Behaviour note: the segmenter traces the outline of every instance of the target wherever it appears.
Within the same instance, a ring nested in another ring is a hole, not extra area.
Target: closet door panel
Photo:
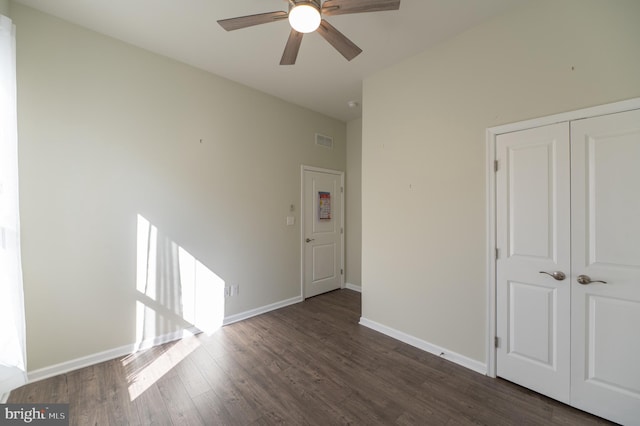
[[[497,332],[500,342],[497,352],[497,375],[504,378],[567,403],[569,402],[570,348],[570,280],[557,274],[563,273],[568,276],[570,272],[569,177],[569,125],[564,123],[500,135],[497,140],[495,153],[500,166],[496,176],[497,192],[497,244],[500,254],[497,261]]]
[[[572,259],[571,360],[571,405],[624,424],[640,424],[640,110],[621,113],[571,122]]]

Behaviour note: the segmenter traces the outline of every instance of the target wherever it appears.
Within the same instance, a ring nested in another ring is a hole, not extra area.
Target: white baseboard
[[[303,300],[302,296],[299,296],[292,298],[254,309],[237,314],[228,316],[224,318],[223,325],[227,325],[259,315],[278,309],[294,304],[302,302]]]
[[[486,364],[441,347],[430,343],[405,333],[386,326],[371,320],[361,317],[360,324],[400,341],[450,361],[481,374],[486,375]]]
[[[28,372],[28,382],[30,383],[70,372],[85,367],[125,356],[146,349],[200,333],[200,330],[195,327],[190,328],[168,333],[151,339],[147,339],[139,343],[129,344],[116,348],[57,364]]]
[[[360,292],[361,294],[362,290],[361,286],[349,283],[345,283],[345,288],[353,291]]]
[[[203,332],[195,326],[193,326],[186,329],[178,330],[174,332],[169,333],[150,339],[146,339],[139,343],[132,345],[124,346],[129,347],[133,346],[133,350],[130,351],[125,355],[139,351],[144,350],[167,343],[187,337],[193,336]]]
[[[200,333],[200,330],[195,327],[190,328],[170,333],[145,340],[139,343],[130,344],[98,353],[75,359],[28,372],[28,383],[34,382],[70,372],[85,367],[129,355],[138,351],[146,349]],[[277,309],[297,303],[303,300],[301,296],[296,297],[237,314],[228,316],[223,319],[223,325],[228,325],[246,319]]]
[[[28,372],[28,383],[32,383],[89,366],[127,355],[135,352],[135,345],[131,344],[98,353],[52,365]]]

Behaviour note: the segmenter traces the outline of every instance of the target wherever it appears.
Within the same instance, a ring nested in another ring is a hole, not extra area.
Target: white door
[[[572,330],[571,401],[574,406],[626,425],[640,425],[640,110],[575,121],[571,125],[572,161],[572,301]],[[594,282],[588,283],[587,276]]]
[[[563,402],[569,403],[570,369],[570,245],[569,126],[565,123],[500,135],[496,142],[496,156],[499,168],[496,174],[497,262],[497,335],[499,339],[497,353],[497,375]]]
[[[308,168],[303,168],[303,219],[302,223],[303,253],[303,277],[304,297],[308,298],[322,293],[341,288],[343,284],[343,222],[342,218],[343,188],[343,173],[334,171]]]

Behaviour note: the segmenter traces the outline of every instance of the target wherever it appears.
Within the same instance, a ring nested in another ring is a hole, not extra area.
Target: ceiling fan
[[[322,17],[326,16],[392,10],[399,10],[401,0],[288,0],[289,6],[289,12],[277,11],[220,20],[216,21],[226,30],[230,31],[266,23],[280,21],[288,18],[292,28],[279,65],[291,65],[295,64],[303,35],[316,31],[349,61],[350,61],[363,51]]]

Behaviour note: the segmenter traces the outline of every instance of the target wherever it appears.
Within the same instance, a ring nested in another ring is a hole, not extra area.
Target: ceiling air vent
[[[315,136],[315,144],[321,146],[328,148],[333,148],[333,139],[332,137],[316,133]]]

